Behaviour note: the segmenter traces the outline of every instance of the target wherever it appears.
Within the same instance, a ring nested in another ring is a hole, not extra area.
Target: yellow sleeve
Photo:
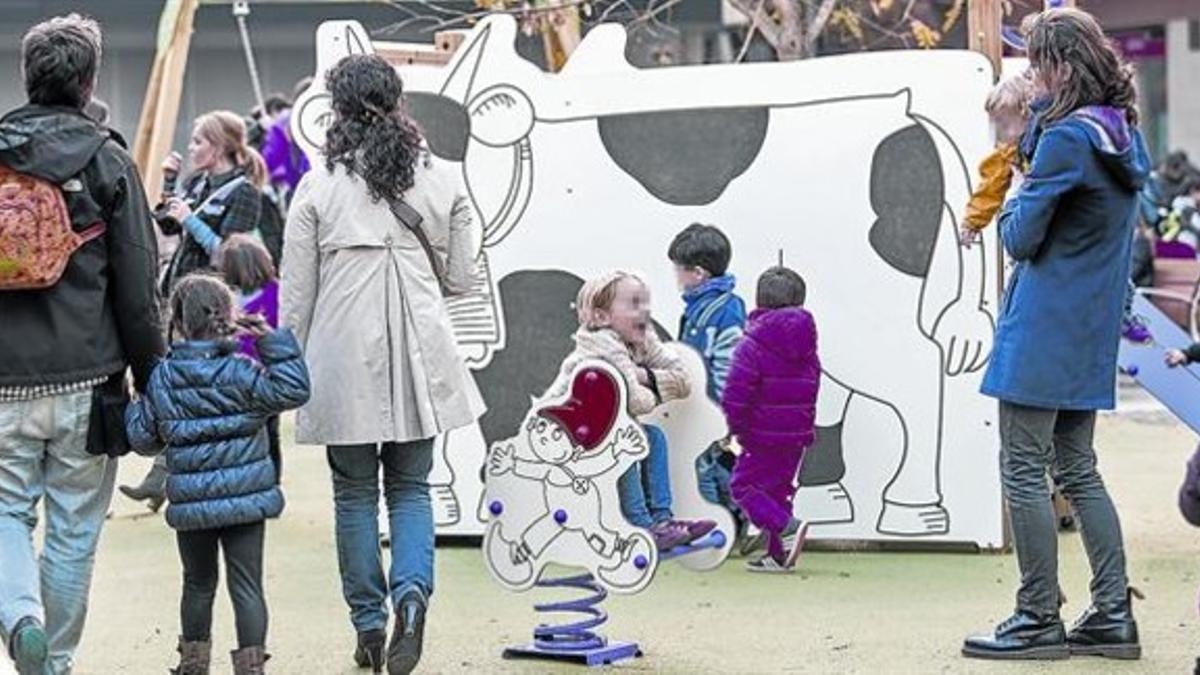
[[[1012,183],[1013,171],[1012,167],[1017,155],[1017,145],[1010,143],[999,146],[981,162],[979,169],[981,180],[971,197],[966,209],[963,226],[976,232],[986,228],[992,221],[1003,204],[1004,199]]]

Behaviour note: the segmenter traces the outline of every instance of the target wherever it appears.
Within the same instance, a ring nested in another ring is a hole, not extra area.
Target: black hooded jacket
[[[0,119],[0,165],[61,185],[74,229],[78,231],[102,220],[107,226],[105,234],[75,251],[58,283],[47,290],[0,291],[0,387],[65,384],[111,375],[130,366],[139,392],[164,350],[155,286],[157,247],[146,199],[136,169],[119,135],[88,120],[80,111],[69,108],[28,105],[12,111]]]

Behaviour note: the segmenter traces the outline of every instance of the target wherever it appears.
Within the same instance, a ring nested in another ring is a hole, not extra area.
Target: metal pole
[[[235,0],[232,6],[232,12],[238,27],[250,76],[255,98],[260,109],[265,115],[264,100],[261,83],[250,39],[247,23],[247,18],[250,13],[250,7],[247,0]]]

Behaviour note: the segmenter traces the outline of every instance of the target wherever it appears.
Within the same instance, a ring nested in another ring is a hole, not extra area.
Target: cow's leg
[[[894,410],[899,418],[903,433],[903,448],[897,470],[883,491],[883,507],[877,526],[878,532],[901,536],[923,536],[945,534],[949,528],[949,515],[943,506],[940,485],[940,461],[943,423],[944,385],[941,351],[935,344],[914,331],[907,343],[898,342],[874,352],[883,359],[875,366],[880,373],[888,373],[890,355],[901,354],[911,363],[906,378],[884,377],[871,388],[870,395]]]
[[[799,487],[793,501],[793,513],[795,517],[814,524],[824,524],[852,522],[854,518],[854,505],[842,482],[845,475],[844,448],[842,442],[842,429],[853,392],[823,373],[817,409],[816,440],[806,453],[799,474]]]
[[[458,523],[461,517],[461,509],[454,487],[455,475],[449,461],[448,452],[452,434],[442,434],[436,441],[436,446],[434,456],[434,464],[429,477],[431,498],[435,524],[439,527],[450,526]]]

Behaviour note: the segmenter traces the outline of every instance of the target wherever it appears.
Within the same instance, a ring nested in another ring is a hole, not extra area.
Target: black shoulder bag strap
[[[442,262],[433,249],[428,237],[422,228],[423,218],[412,206],[400,199],[388,200],[389,207],[395,219],[413,234],[420,244],[426,255],[443,297],[448,297],[452,295],[446,284],[446,277]]]

